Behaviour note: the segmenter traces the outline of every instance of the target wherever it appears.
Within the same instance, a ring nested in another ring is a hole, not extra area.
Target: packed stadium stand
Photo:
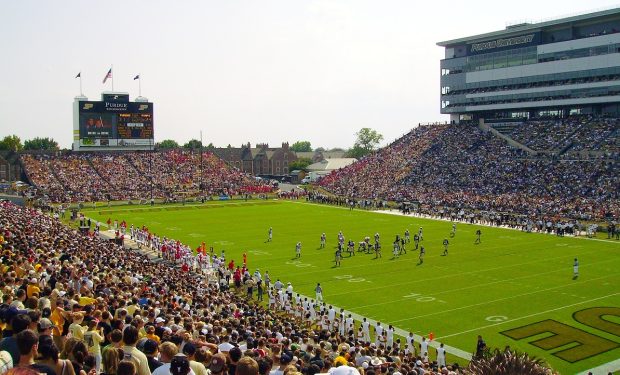
[[[567,120],[537,120],[516,125],[508,136],[537,150],[556,150],[550,153],[530,154],[510,145],[504,140],[476,125],[468,124],[418,127],[393,143],[346,168],[334,172],[320,181],[320,185],[335,194],[364,199],[375,198],[400,201],[409,200],[417,201],[423,206],[439,208],[443,206],[481,210],[492,210],[530,215],[579,219],[602,219],[608,215],[618,216],[620,212],[620,176],[618,169],[618,119],[588,119],[572,118]]]
[[[168,150],[157,152],[77,153],[43,154],[22,154],[21,159],[28,177],[34,186],[52,202],[74,202],[135,199],[148,200],[152,196],[156,198],[170,199],[179,194],[196,196],[203,192],[208,195],[223,194],[233,195],[246,192],[261,193],[270,191],[271,187],[260,183],[250,176],[231,167],[210,152],[204,152],[201,159],[200,154],[185,150]]]

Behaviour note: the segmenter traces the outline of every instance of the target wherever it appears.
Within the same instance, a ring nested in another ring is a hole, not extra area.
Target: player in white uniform
[[[452,226],[452,230],[450,234],[451,237],[455,237],[456,231],[456,223],[453,223]]]
[[[420,241],[424,240],[423,239],[423,229],[424,228],[420,227],[418,232],[419,240]]]
[[[367,320],[366,318],[363,318],[361,325],[363,332],[363,337],[365,342],[370,342],[370,332],[369,328],[370,324]]]
[[[425,337],[422,337],[422,340],[420,344],[420,354],[423,355],[427,355],[428,351],[428,342]]]
[[[301,256],[301,246],[302,248],[301,242],[298,242],[296,245],[296,250],[295,248],[296,254],[296,258],[300,258]]]
[[[325,248],[326,242],[326,237],[325,233],[322,233],[320,240],[320,248]]]
[[[375,332],[376,336],[375,339],[375,343],[377,346],[379,345],[384,332],[384,327],[382,327],[380,322],[378,321],[376,324],[375,328]]]
[[[412,332],[409,332],[408,336],[406,337],[407,343],[407,353],[405,354],[413,353],[411,354],[415,355],[415,340]]]
[[[441,343],[439,348],[437,348],[437,362],[440,369],[442,368],[440,367],[446,366],[446,351],[443,343]]]
[[[271,242],[272,240],[272,236],[273,232],[272,227],[270,227],[268,233],[268,238],[267,242]]]
[[[387,337],[386,341],[386,346],[393,347],[394,343],[394,327],[391,325],[389,325],[389,326],[386,333]]]

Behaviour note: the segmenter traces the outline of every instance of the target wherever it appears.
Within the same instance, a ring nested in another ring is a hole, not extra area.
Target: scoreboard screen
[[[122,100],[123,101],[81,101],[79,104],[79,137],[83,145],[105,145],[110,144],[109,140],[114,140],[113,144],[118,144],[125,140],[152,140],[154,136],[153,127],[153,104],[149,102],[130,102]]]
[[[117,132],[119,139],[149,139],[153,138],[153,131],[152,114],[144,113],[123,113],[118,115]]]

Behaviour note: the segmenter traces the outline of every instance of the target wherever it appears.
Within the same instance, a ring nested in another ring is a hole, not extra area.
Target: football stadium
[[[321,150],[299,151],[285,141],[280,148],[257,142],[236,147],[205,147],[201,140],[185,146],[166,147],[157,141],[157,110],[167,103],[150,99],[111,89],[91,98],[81,93],[72,99],[72,149],[47,149],[43,146],[0,150],[2,189],[0,208],[1,285],[0,326],[0,374],[113,375],[259,375],[602,374],[620,372],[620,7],[545,21],[516,23],[498,30],[441,42],[439,114],[450,120],[418,124],[387,144],[356,157],[350,152]],[[114,79],[111,67],[102,82]]]

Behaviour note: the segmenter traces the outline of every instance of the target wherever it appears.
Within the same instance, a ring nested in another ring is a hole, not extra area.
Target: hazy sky
[[[38,136],[55,138],[63,148],[72,143],[72,100],[79,92],[78,72],[82,73],[84,94],[92,100],[99,100],[101,91],[112,89],[110,84],[102,85],[104,74],[114,65],[114,90],[130,92],[132,100],[138,93],[138,84],[131,79],[138,73],[142,76],[142,94],[155,103],[155,137],[157,141],[170,138],[182,143],[203,133],[204,142],[221,146],[263,142],[276,146],[283,141],[309,140],[314,147],[348,147],[354,142],[354,133],[362,127],[371,127],[384,134],[386,143],[407,132],[417,123],[445,120],[439,113],[439,61],[444,51],[435,42],[506,28],[506,24],[521,20],[539,21],[618,5],[613,1],[488,1],[338,0],[102,1],[60,1],[2,0],[0,4],[0,136],[16,134],[24,140]]]

